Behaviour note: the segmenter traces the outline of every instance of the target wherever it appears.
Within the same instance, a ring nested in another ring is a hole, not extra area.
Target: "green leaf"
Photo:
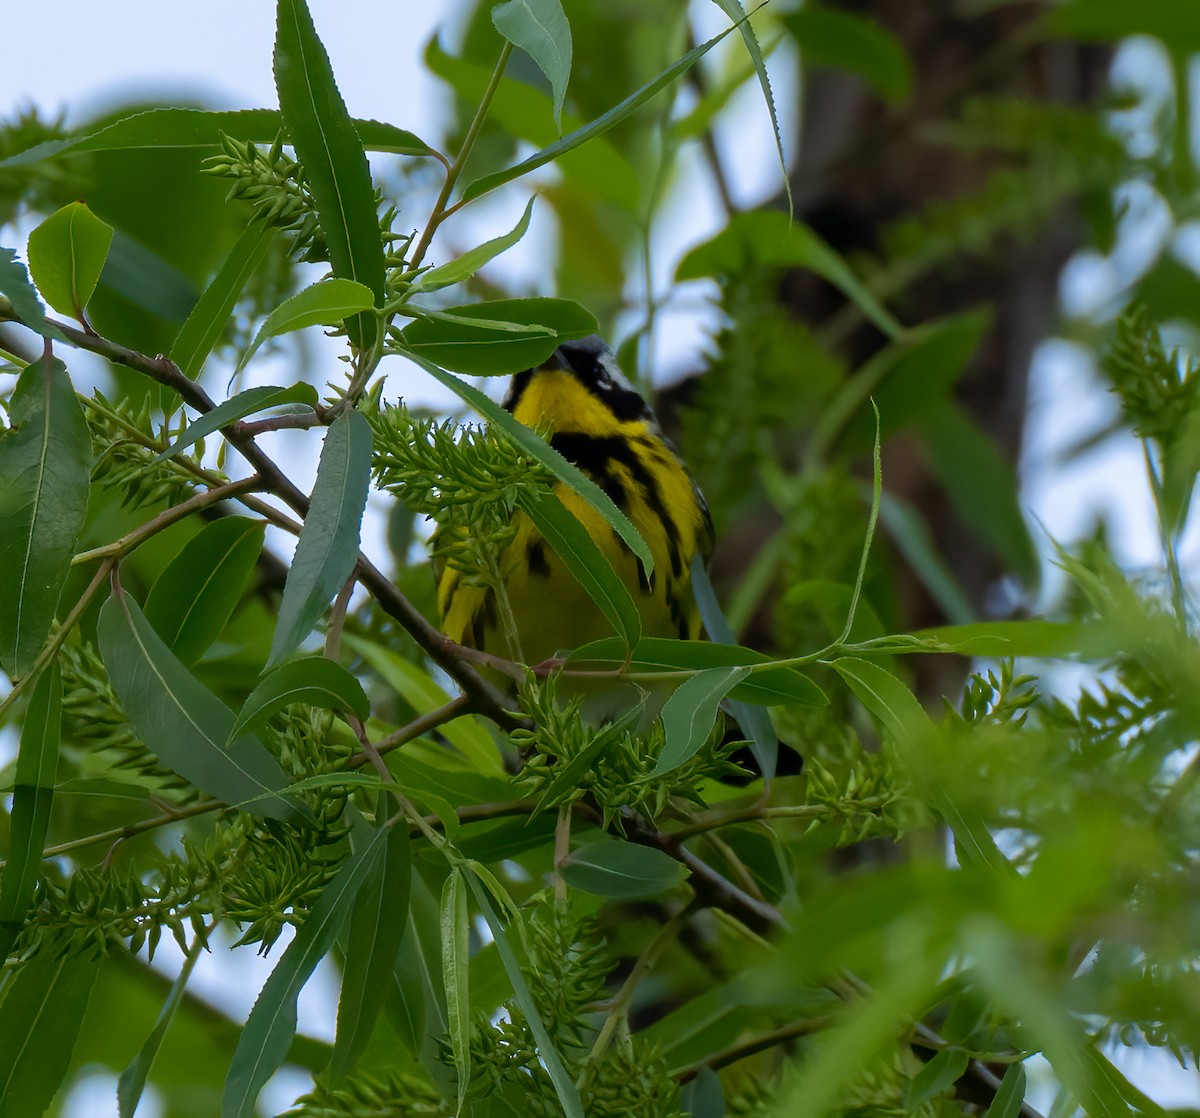
[[[634,675],[702,671],[715,668],[746,666],[757,669],[734,687],[730,697],[743,702],[771,705],[793,702],[808,705],[825,705],[828,700],[819,687],[791,667],[757,667],[772,664],[772,659],[761,652],[735,645],[661,638],[643,638],[630,656],[619,641],[609,638],[587,644],[572,652],[569,667],[623,669]]]
[[[604,839],[580,847],[572,852],[562,866],[562,877],[571,887],[600,896],[622,899],[656,896],[682,883],[687,878],[687,869],[661,850],[627,842]]]
[[[518,421],[501,406],[481,392],[416,353],[410,357],[432,377],[455,393],[492,425],[503,431],[529,454],[588,502],[609,524],[625,542],[640,561],[647,578],[653,573],[654,563],[650,549],[633,524],[600,487],[550,446],[535,432]]]
[[[637,605],[628,589],[582,523],[553,494],[521,492],[517,504],[524,511],[623,640],[628,648],[634,648],[641,636],[641,616]]]
[[[351,913],[338,1007],[336,1035],[331,1070],[334,1080],[340,1079],[350,1071],[366,1047],[387,994],[392,985],[395,965],[410,914],[412,858],[408,827],[401,823],[391,827],[382,856],[359,890]]]
[[[207,358],[221,337],[238,298],[249,280],[267,255],[277,231],[261,222],[252,222],[243,232],[193,308],[176,338],[171,350],[171,358],[186,376],[195,379],[201,371]]]
[[[923,772],[930,787],[931,802],[943,816],[953,832],[961,860],[998,873],[1012,873],[1011,867],[982,821],[975,812],[962,809],[946,792],[940,776],[923,760],[937,736],[936,728],[912,692],[895,676],[869,661],[844,656],[831,664],[862,703],[892,734],[915,773]]]
[[[325,439],[310,504],[287,578],[267,667],[272,667],[291,654],[310,633],[320,613],[349,578],[357,561],[361,521],[369,490],[372,443],[371,429],[362,414],[349,409],[330,425]]]
[[[470,183],[463,192],[463,201],[473,200],[540,167],[552,162],[595,137],[602,135],[630,116],[639,108],[694,66],[698,60],[731,32],[732,27],[691,50],[653,79],[609,111],[521,162],[502,171],[484,176]]]
[[[888,368],[884,377],[867,392],[878,410],[884,435],[904,427],[920,424],[932,410],[943,405],[949,400],[990,327],[991,315],[986,311],[972,311],[923,324],[907,336],[894,364]],[[874,425],[870,408],[861,405],[859,412],[863,426]]]
[[[1026,1091],[1026,1073],[1023,1063],[1013,1063],[1007,1069],[999,1087],[983,1118],[1017,1118],[1021,1113]]]
[[[789,216],[793,210],[790,178],[785,157],[777,112],[768,74],[762,52],[751,22],[740,0],[713,0],[731,20],[738,29],[758,78],[763,97],[769,112],[784,189],[788,199]]]
[[[1043,22],[1045,29],[1053,34],[1086,41],[1113,42],[1137,35],[1150,35],[1158,38],[1173,50],[1185,54],[1200,50],[1200,8],[1175,0],[1140,0],[1136,5],[1119,0],[1068,0],[1047,13]]]
[[[1018,481],[1014,470],[991,438],[958,406],[948,402],[928,412],[919,425],[923,450],[942,486],[948,494],[958,517],[974,536],[990,548],[1026,586],[1036,587],[1039,580],[1039,557],[1020,507]]]
[[[734,276],[754,267],[805,268],[814,272],[840,290],[861,310],[864,315],[891,338],[903,334],[903,327],[861,282],[839,254],[806,225],[790,219],[786,213],[772,210],[736,214],[723,231],[685,255],[676,270],[676,282],[721,275]]]
[[[189,425],[171,445],[157,457],[159,461],[173,457],[202,438],[249,415],[288,403],[302,403],[313,407],[317,402],[316,389],[305,383],[299,383],[288,387],[272,386],[261,386],[248,389],[221,403]]]
[[[554,353],[561,341],[583,337],[597,330],[596,318],[578,304],[570,300],[537,298],[529,299],[505,299],[448,308],[412,322],[399,333],[405,349],[452,371],[483,376],[504,375],[539,366]],[[400,311],[407,314],[418,313],[418,308],[406,304]]]
[[[880,521],[899,551],[907,561],[946,617],[958,624],[969,624],[974,620],[975,610],[952,570],[940,554],[927,524],[917,508],[888,492],[882,492],[880,506]]]
[[[876,20],[854,13],[810,4],[783,17],[784,24],[797,40],[805,63],[831,66],[858,74],[878,93],[891,100],[902,100],[909,96],[912,84],[911,64],[900,42]]]
[[[535,198],[530,198],[522,217],[514,228],[508,233],[488,241],[464,253],[456,259],[425,272],[416,280],[411,289],[412,293],[428,292],[441,289],[469,279],[483,266],[520,241],[528,230]]]
[[[231,731],[231,737],[261,728],[274,713],[296,703],[352,714],[364,722],[370,714],[370,702],[359,681],[339,663],[322,655],[297,659],[281,665],[266,675],[247,698]]]
[[[25,267],[18,261],[14,250],[0,247],[0,294],[9,300],[17,320],[30,329],[48,338],[65,342],[66,338],[62,331],[47,320],[36,290],[28,277]]]
[[[769,715],[758,706],[728,698],[727,707],[743,731],[751,740],[751,749],[759,765],[765,785],[770,785],[777,767],[778,740]],[[697,553],[691,564],[692,587],[706,632],[711,641],[727,645],[736,645],[736,638],[721,609],[707,571],[703,558]]]
[[[61,729],[62,684],[56,661],[44,670],[34,686],[22,724],[10,815],[8,848],[0,890],[0,964],[6,959],[20,931],[37,883],[48,829],[56,775]]]
[[[228,516],[207,524],[189,541],[163,570],[150,590],[144,609],[145,617],[181,663],[189,667],[196,663],[221,633],[241,598],[247,581],[260,555],[264,539],[266,522],[242,517]]]
[[[110,681],[135,732],[167,766],[205,792],[232,806],[242,806],[251,814],[287,820],[297,817],[298,809],[281,795],[287,783],[283,770],[258,739],[248,735],[238,738],[227,751],[225,747],[235,714],[190,674],[154,631],[134,601],[126,594],[110,598],[102,607],[97,625],[97,639]]]
[[[278,0],[274,64],[275,81],[284,124],[313,195],[335,277],[356,281],[370,290],[375,307],[384,305],[384,256],[370,171],[362,144],[338,90],[330,63],[304,0]],[[349,337],[362,350],[373,345],[379,326],[373,315],[361,314],[346,324]]]
[[[478,906],[493,935],[496,948],[512,986],[515,1000],[525,1017],[535,1041],[539,1057],[553,1084],[565,1118],[586,1118],[578,1091],[551,1039],[531,994],[509,940],[505,927],[494,908],[492,899],[475,872],[467,872],[466,879]]]
[[[563,155],[557,165],[566,180],[600,199],[632,212],[637,210],[642,191],[637,172],[611,142],[600,137]],[[489,109],[489,122],[494,122],[509,135],[540,148],[556,143],[562,132],[556,124],[550,99],[543,91],[521,81],[505,77],[494,90]],[[492,84],[493,67],[478,65],[446,53],[435,36],[426,49],[424,60],[429,71],[446,81],[467,104],[478,104]],[[582,126],[583,121],[565,112],[562,119],[566,127],[573,130]]]
[[[286,1059],[297,1025],[297,997],[320,960],[331,950],[351,911],[358,893],[383,856],[390,829],[382,826],[372,832],[369,840],[349,855],[319,896],[264,985],[240,1035],[224,1087],[221,1118],[252,1118],[260,1089]]]
[[[449,1020],[449,1037],[458,1084],[457,1110],[461,1112],[470,1081],[471,1071],[470,1037],[471,1029],[470,989],[468,980],[470,927],[467,903],[467,889],[461,869],[453,867],[443,887],[441,917],[442,969]]]
[[[64,1080],[100,966],[100,959],[81,954],[55,956],[47,952],[26,963],[12,979],[3,1004],[4,1027],[0,1031],[0,1118],[28,1118],[43,1114]]]
[[[555,123],[561,131],[562,108],[571,69],[572,55],[571,29],[559,0],[506,0],[492,8],[491,16],[493,25],[504,38],[527,53],[534,61],[550,83],[553,97]]]
[[[1127,649],[1127,635],[1117,628],[1102,622],[1055,622],[1037,619],[1011,621],[977,622],[972,624],[936,627],[918,631],[914,637],[940,642],[946,649],[971,657],[1009,658],[1021,657],[1058,659],[1072,657],[1088,660],[1101,660],[1116,657]]]
[[[662,718],[665,735],[664,744],[652,774],[660,776],[672,771],[688,760],[702,747],[714,725],[720,703],[731,690],[750,673],[749,665],[706,669],[688,679],[675,690],[663,707]]]
[[[206,945],[206,936],[197,935],[171,988],[149,1035],[133,1060],[120,1075],[117,1091],[119,1118],[134,1118],[147,1080],[166,1033],[183,999],[187,983],[195,965]]]
[[[0,572],[0,666],[14,681],[24,676],[33,663],[49,633],[85,517],[90,484],[91,436],[63,362],[44,356],[23,369],[9,404],[10,427],[0,434]]]
[[[909,1083],[905,1093],[904,1106],[909,1113],[918,1111],[927,1103],[950,1090],[953,1085],[965,1072],[969,1062],[969,1053],[960,1049],[947,1049],[935,1054]]]
[[[113,227],[94,215],[83,202],[74,202],[63,207],[39,224],[30,234],[27,253],[30,273],[40,292],[52,309],[80,320],[100,278],[114,233]]]
[[[286,299],[269,314],[238,363],[234,375],[241,372],[261,345],[269,338],[315,325],[337,326],[352,315],[372,308],[374,297],[371,290],[360,283],[345,278],[332,278],[315,283]]]
[[[702,1064],[698,1070],[694,1079],[685,1085],[681,1093],[681,1104],[685,1112],[693,1118],[725,1118],[726,1112],[722,1083],[718,1074],[706,1064]]]
[[[428,1067],[440,1067],[441,1049],[435,1038],[448,1032],[448,1019],[441,973],[441,949],[438,902],[419,873],[414,871],[411,880],[411,902],[409,916],[393,970],[393,979],[385,1007],[391,1023],[411,1054],[422,1058]]]
[[[177,108],[160,108],[134,113],[120,118],[93,132],[61,140],[46,141],[0,161],[0,169],[30,165],[62,155],[98,151],[187,148],[220,148],[223,135],[243,141],[271,145],[284,126],[284,118],[278,110],[266,109],[211,111]],[[432,149],[410,132],[374,120],[354,120],[353,124],[369,150],[412,156],[432,155]]]

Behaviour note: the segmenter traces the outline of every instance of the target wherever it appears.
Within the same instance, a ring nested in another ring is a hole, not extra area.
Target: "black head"
[[[621,371],[611,350],[599,335],[590,335],[582,338],[563,342],[539,369],[569,372],[590,392],[602,400],[620,420],[644,419],[651,422],[654,416],[648,406]],[[536,370],[531,369],[515,375],[504,404],[510,411],[514,408]]]

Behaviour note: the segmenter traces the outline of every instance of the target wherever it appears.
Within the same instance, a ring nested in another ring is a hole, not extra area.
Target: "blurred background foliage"
[[[862,0],[844,4],[770,4],[753,17],[769,70],[792,59],[799,78],[772,88],[789,105],[787,191],[748,212],[737,201],[719,129],[758,80],[737,38],[632,117],[558,162],[536,189],[556,219],[539,246],[537,289],[587,306],[648,391],[709,500],[719,536],[712,577],[738,642],[777,656],[803,656],[839,640],[851,601],[872,500],[871,454],[878,408],[884,495],[853,627],[840,646],[932,629],[957,655],[914,655],[902,641],[835,651],[807,667],[831,703],[772,710],[784,755],[768,797],[753,772],[721,784],[719,758],[651,825],[680,834],[745,897],[784,912],[781,928],[753,919],[754,907],[690,906],[669,876],[643,895],[578,891],[568,911],[536,897],[552,866],[552,823],[469,814],[545,787],[469,763],[491,747],[479,725],[458,723],[456,761],[431,737],[392,758],[399,780],[433,816],[468,809],[455,844],[494,869],[525,912],[521,952],[536,1009],[583,1086],[588,1115],[1020,1114],[1026,1058],[1051,1114],[1163,1114],[1173,1080],[1124,1078],[1128,1050],[1169,1052],[1194,1075],[1200,1034],[1196,752],[1200,663],[1185,540],[1200,449],[1194,346],[1200,324],[1194,62],[1200,26],[1186,3],[1075,0],[1062,4]],[[158,763],[123,718],[96,652],[94,606],[63,653],[64,743],[37,919],[24,944],[37,965],[39,937],[104,954],[74,1048],[45,1071],[64,1080],[53,1106],[65,1114],[72,1084],[101,1068],[121,1073],[150,1033],[170,986],[142,944],[176,932],[183,948],[216,919],[262,949],[303,918],[346,854],[346,821],[333,812],[301,840],[247,817],[139,829],[138,823],[195,803],[196,791]],[[101,335],[148,354],[167,352],[200,293],[251,217],[222,181],[198,172],[208,149],[96,151],[0,165],[0,226],[9,245],[36,220],[79,198],[117,231],[88,319]],[[1017,473],[1033,353],[1052,334],[1073,343],[1121,408],[1070,452],[1082,458],[1132,431],[1145,445],[1145,495],[1158,509],[1160,563],[1123,571],[1098,522],[1090,539],[1050,541],[1024,516]],[[438,905],[447,867],[420,855],[396,986],[353,1072],[329,1077],[330,1045],[299,1033],[286,1059],[319,1078],[293,1115],[450,1114],[455,1084],[443,989],[417,972],[442,967]],[[712,19],[663,0],[564,0],[576,48],[562,131],[595,119],[695,45]],[[195,480],[150,469],[141,450],[175,400],[140,376],[111,364],[87,413],[99,457],[81,550],[106,544],[181,498]],[[471,933],[472,1114],[561,1113],[493,941],[477,921]],[[148,1114],[215,1114],[242,1022],[185,990],[153,1066]],[[388,731],[429,708],[431,683],[420,650],[369,600],[354,605],[347,627],[348,662],[369,687],[377,727]],[[243,572],[246,592],[194,674],[236,709],[266,662],[286,565],[268,551]],[[425,65],[445,83],[446,133],[425,140],[456,152],[501,50],[488,3],[466,4],[425,49]],[[469,182],[558,139],[549,87],[536,64],[516,51],[466,169]],[[218,396],[263,315],[314,276],[277,237],[247,286],[201,380]],[[271,744],[297,774],[330,770],[354,748],[345,727],[305,708],[271,724]],[[398,502],[389,513],[390,574],[436,623],[422,522]],[[408,233],[439,187],[432,162],[373,156],[375,179]],[[681,308],[700,296],[709,337],[702,359],[667,386],[652,365]],[[121,564],[123,585],[141,601],[204,521],[195,516],[156,536]],[[0,125],[0,161],[66,135],[62,122],[17,109]],[[715,196],[723,230],[664,265],[662,236]],[[1100,298],[1070,307],[1059,300],[1063,266],[1108,268]],[[295,379],[338,381],[320,349],[286,349]],[[445,303],[520,295],[485,270]],[[613,997],[624,1014],[606,1059],[587,1064]],[[602,778],[622,792],[645,777],[619,755]],[[0,326],[0,346],[25,360],[36,355],[28,334]],[[83,136],[146,105],[130,105],[75,129]],[[91,571],[76,569],[62,601],[77,600]],[[1112,66],[1132,38],[1142,69]],[[469,209],[447,236],[471,245]],[[13,964],[0,1014],[15,1017]]]

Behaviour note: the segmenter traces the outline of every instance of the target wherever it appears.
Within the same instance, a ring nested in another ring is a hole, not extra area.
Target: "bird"
[[[648,578],[634,553],[590,503],[563,482],[555,483],[554,494],[576,516],[631,593],[640,612],[643,636],[700,639],[704,632],[691,585],[692,561],[699,554],[706,562],[714,544],[712,522],[705,499],[647,403],[621,371],[614,354],[598,334],[561,343],[546,362],[514,375],[502,405],[520,422],[543,433],[549,444],[593,480],[631,520],[652,552],[655,567]],[[445,634],[453,641],[505,659],[535,666],[588,642],[612,635],[611,625],[523,511],[514,513],[513,533],[497,562],[512,625],[503,625],[505,611],[493,590],[447,564],[438,573],[438,598]]]

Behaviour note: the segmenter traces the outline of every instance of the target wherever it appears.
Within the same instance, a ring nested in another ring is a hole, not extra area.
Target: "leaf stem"
[[[505,41],[495,67],[469,126],[461,147],[453,163],[449,168],[443,185],[427,223],[408,263],[409,270],[417,269],[422,262],[437,229],[447,217],[461,206],[461,202],[451,209],[446,208],[450,197],[474,148],[505,70],[513,48],[511,42]]]

